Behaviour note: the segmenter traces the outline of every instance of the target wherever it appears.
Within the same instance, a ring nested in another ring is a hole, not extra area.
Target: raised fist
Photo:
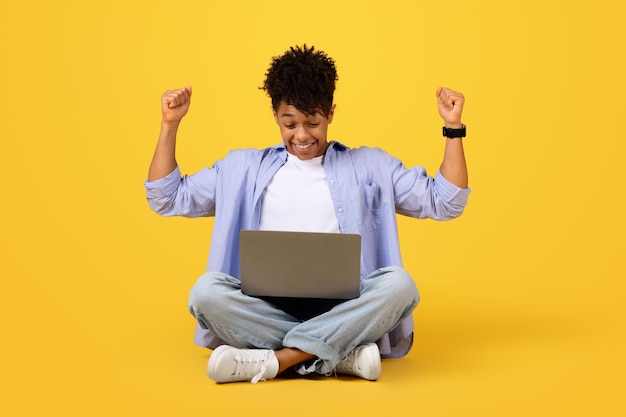
[[[461,116],[464,103],[464,96],[460,93],[447,88],[438,87],[436,93],[438,104],[438,110],[445,123],[446,127],[453,128],[460,128],[462,125],[461,120]]]
[[[163,120],[166,122],[179,122],[187,113],[189,109],[192,92],[191,86],[186,86],[186,87],[174,90],[168,90],[161,96],[161,108]]]

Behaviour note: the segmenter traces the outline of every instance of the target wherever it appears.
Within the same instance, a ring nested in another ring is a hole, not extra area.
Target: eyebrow
[[[279,118],[290,117],[295,117],[295,114],[287,112],[285,113],[280,114]],[[316,114],[318,114],[320,113],[317,113],[313,115],[307,116],[305,116],[307,120],[308,120],[313,117],[315,117]]]

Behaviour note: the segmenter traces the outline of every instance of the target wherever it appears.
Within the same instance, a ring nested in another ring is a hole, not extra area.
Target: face
[[[275,120],[278,125],[287,150],[292,154],[303,160],[311,159],[324,154],[328,146],[327,135],[328,125],[332,122],[335,106],[330,109],[328,118],[319,113],[307,116],[293,106],[281,101],[280,105],[274,113]]]

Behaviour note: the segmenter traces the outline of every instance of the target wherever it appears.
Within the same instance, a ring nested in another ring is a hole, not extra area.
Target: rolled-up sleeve
[[[414,167],[409,169],[399,166],[394,177],[394,186],[396,202],[396,211],[400,214],[418,218],[429,218],[437,220],[451,220],[461,215],[467,204],[470,188],[461,188],[451,183],[438,170],[434,177],[428,176],[423,167]]]
[[[459,216],[463,213],[464,209],[467,204],[469,195],[472,189],[468,188],[462,188],[455,185],[449,181],[442,175],[440,171],[437,171],[434,181],[436,192],[439,198],[438,201],[439,206],[438,211],[442,220],[446,220],[455,218]]]
[[[160,179],[153,181],[145,181],[146,194],[149,205],[153,211],[164,216],[175,216],[194,217],[213,216],[215,212],[215,198],[216,180],[218,173],[218,168],[205,168],[192,175],[181,176],[180,170],[177,166],[171,173]]]

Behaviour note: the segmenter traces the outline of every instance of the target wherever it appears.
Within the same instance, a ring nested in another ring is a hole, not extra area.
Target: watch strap
[[[466,126],[464,125],[463,124],[461,128],[448,128],[444,126],[442,130],[443,136],[447,138],[462,138],[466,136]]]

